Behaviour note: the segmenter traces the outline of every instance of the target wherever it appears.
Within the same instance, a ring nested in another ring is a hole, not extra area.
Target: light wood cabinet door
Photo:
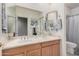
[[[53,51],[51,50],[53,50],[53,46],[46,46],[48,47],[43,47],[42,50],[42,56],[52,56],[53,55]]]
[[[37,50],[32,50],[27,53],[27,56],[41,56],[41,49],[35,49]]]
[[[60,56],[60,44],[55,44],[57,45],[53,45],[53,50],[52,53],[53,51],[53,56]]]
[[[53,45],[45,47],[42,48],[42,56],[59,56],[60,55],[59,51],[60,52],[59,46],[60,45],[56,44],[54,45]]]

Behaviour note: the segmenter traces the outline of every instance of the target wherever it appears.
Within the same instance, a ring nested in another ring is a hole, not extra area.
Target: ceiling
[[[79,3],[66,3],[66,6],[71,9],[78,7],[79,7]]]

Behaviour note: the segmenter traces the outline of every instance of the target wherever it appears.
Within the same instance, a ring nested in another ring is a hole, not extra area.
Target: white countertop
[[[57,36],[51,37],[53,36],[48,36],[46,37],[32,37],[28,39],[23,40],[21,39],[15,39],[8,42],[3,45],[2,47],[3,51],[5,49],[13,48],[25,45],[33,44],[42,42],[49,41],[62,39],[59,37],[55,37]]]

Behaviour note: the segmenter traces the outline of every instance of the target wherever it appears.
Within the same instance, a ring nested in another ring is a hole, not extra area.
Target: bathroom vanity
[[[36,42],[34,41],[35,42],[31,41],[28,43],[29,42],[24,43],[20,43],[15,46],[11,46],[8,44],[7,46],[7,44],[3,47],[2,54],[4,56],[59,56],[60,54],[60,39],[53,37],[54,38],[47,40],[49,39],[43,40],[41,38],[40,42],[38,39]],[[11,44],[11,43],[10,42],[10,44]],[[19,46],[19,44],[20,44],[20,45]]]
[[[7,6],[10,4],[6,4],[7,12],[8,12],[7,15],[5,13],[7,19],[2,18],[5,19],[2,21],[4,21],[3,23],[7,20],[6,25],[8,26],[2,27],[2,33],[6,33],[5,34],[7,33],[8,38],[7,39],[6,38],[7,42],[3,44],[2,49],[2,55],[5,56],[60,56],[60,46],[61,42],[60,38],[61,40],[60,35],[61,37],[60,33],[58,36],[56,33],[60,32],[61,28],[62,30],[62,22],[60,20],[62,19],[58,19],[58,12],[56,11],[48,12],[47,14],[43,15],[44,14],[40,11],[35,10],[25,7],[18,6],[14,4],[14,6]],[[5,24],[1,24],[4,26]],[[15,39],[11,39],[13,38],[15,38]],[[14,37],[19,37],[17,38]],[[45,16],[47,17],[44,17]]]

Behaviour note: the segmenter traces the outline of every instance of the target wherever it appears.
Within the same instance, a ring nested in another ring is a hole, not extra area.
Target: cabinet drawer
[[[6,56],[4,55],[8,56],[11,56],[20,54],[24,54],[24,50],[25,52],[24,47],[17,47],[19,48],[15,48],[7,49],[2,51],[3,54],[1,55]]]
[[[41,44],[31,44],[33,45],[29,45],[24,48],[28,50],[26,51],[29,51],[39,49],[41,48]]]
[[[55,41],[51,41],[42,43],[42,47],[48,46],[51,45],[60,43],[60,40],[53,40]]]
[[[41,56],[41,49],[38,49],[30,51],[27,53],[27,56]]]

